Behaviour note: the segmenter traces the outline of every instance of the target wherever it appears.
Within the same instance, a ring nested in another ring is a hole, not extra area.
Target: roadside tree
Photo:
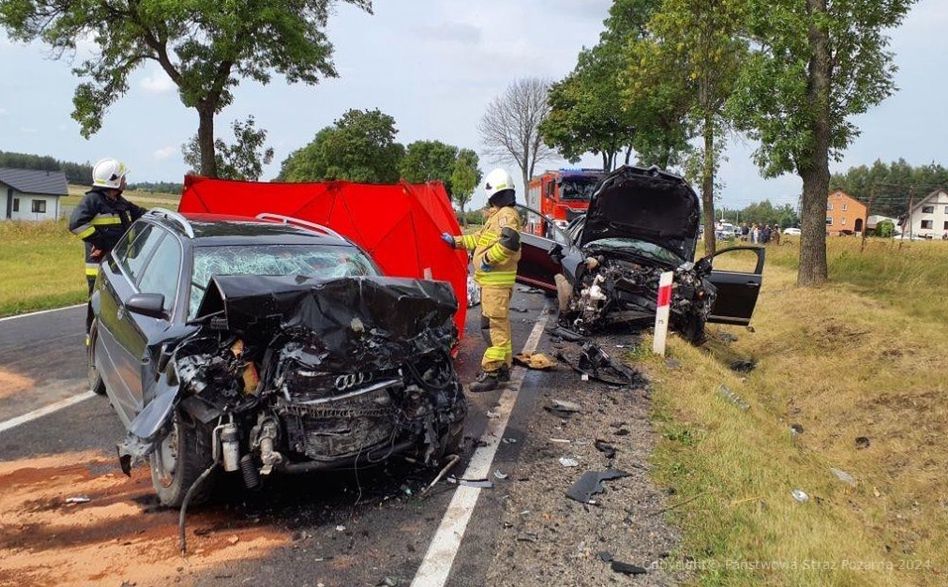
[[[255,128],[255,118],[251,115],[244,121],[233,121],[232,126],[235,142],[229,145],[221,139],[215,139],[215,154],[218,177],[226,179],[253,181],[258,181],[263,172],[263,166],[268,164],[273,160],[274,148],[265,146],[267,130]],[[201,168],[201,155],[198,136],[196,134],[190,141],[182,145],[182,152],[185,163],[194,171]]]
[[[452,192],[452,177],[458,153],[457,147],[438,141],[419,140],[412,143],[407,146],[400,164],[401,177],[409,182],[415,183],[436,180],[443,182],[448,193]]]
[[[331,59],[333,48],[324,31],[334,0],[299,0],[292,2],[221,2],[210,0],[187,2],[159,0],[0,0],[0,24],[15,39],[25,41],[39,40],[49,45],[56,56],[74,54],[79,40],[94,39],[97,50],[72,70],[83,80],[75,89],[73,118],[79,122],[82,135],[87,138],[100,129],[106,110],[128,90],[130,73],[150,62],[157,63],[178,89],[182,104],[198,111],[198,147],[200,154],[200,173],[213,178],[218,175],[214,126],[214,117],[233,101],[233,90],[244,77],[266,85],[275,72],[290,82],[317,83],[320,78],[338,76]],[[343,0],[371,13],[371,0]]]
[[[278,179],[283,181],[296,182],[334,180],[345,180],[368,183],[394,183],[398,181],[400,164],[404,155],[404,147],[395,141],[396,130],[394,118],[377,110],[359,110],[353,109],[348,111],[332,125],[319,131],[310,143],[294,152],[283,161]]]
[[[797,282],[801,287],[821,285],[828,278],[825,233],[825,205],[830,182],[829,162],[840,158],[844,150],[859,133],[851,117],[863,113],[893,93],[893,54],[887,49],[889,41],[886,32],[900,24],[915,0],[848,0],[842,3],[823,0],[748,0],[748,12],[745,21],[753,50],[744,67],[731,106],[731,115],[750,136],[762,143],[754,156],[765,176],[773,177],[794,171],[803,181],[800,261]]]
[[[502,95],[493,99],[481,119],[478,128],[487,155],[497,162],[512,162],[520,169],[524,188],[528,185],[538,163],[555,157],[555,152],[544,143],[539,129],[541,124],[548,114],[550,109],[547,99],[550,84],[545,80],[534,78],[521,78],[510,84]]]
[[[476,153],[470,149],[460,149],[451,174],[451,187],[450,196],[460,209],[462,222],[467,227],[468,216],[465,210],[466,206],[470,201],[482,177],[479,167],[479,159]]]

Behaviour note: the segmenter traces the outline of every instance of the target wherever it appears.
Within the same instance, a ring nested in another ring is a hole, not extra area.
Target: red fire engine
[[[550,221],[562,228],[576,217],[585,213],[588,207],[590,198],[596,185],[605,173],[599,169],[562,169],[548,171],[531,179],[527,192],[527,206],[543,214],[543,218],[537,218],[532,213],[528,220],[528,231],[542,236],[547,232],[545,221]]]

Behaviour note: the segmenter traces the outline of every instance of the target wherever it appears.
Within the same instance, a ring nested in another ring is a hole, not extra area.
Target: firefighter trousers
[[[511,331],[509,317],[509,305],[513,290],[513,286],[483,286],[481,290],[481,329],[488,346],[483,356],[481,365],[484,372],[493,372],[500,369],[505,365],[509,368],[512,364],[512,348]]]

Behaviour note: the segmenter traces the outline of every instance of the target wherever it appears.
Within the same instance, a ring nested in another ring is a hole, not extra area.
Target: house
[[[904,232],[911,236],[918,236],[926,238],[935,238],[940,239],[948,233],[948,192],[944,190],[936,190],[913,206],[908,216]]]
[[[838,190],[828,195],[826,213],[826,230],[828,235],[833,236],[862,233],[868,208],[859,201],[839,189]]]
[[[60,198],[69,195],[65,173],[61,171],[52,171],[0,168],[0,219],[27,220],[49,220],[58,219],[60,212]]]

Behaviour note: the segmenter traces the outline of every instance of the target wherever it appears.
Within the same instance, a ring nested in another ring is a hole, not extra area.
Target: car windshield
[[[562,200],[575,200],[588,201],[592,195],[597,182],[595,179],[563,179],[560,184],[560,192]]]
[[[350,276],[367,276],[378,275],[378,271],[369,259],[357,249],[349,247],[309,245],[239,245],[198,247],[194,248],[194,264],[189,309],[189,317],[195,316],[211,276],[222,275],[306,276],[329,279]]]
[[[636,239],[628,238],[605,238],[588,243],[588,247],[605,248],[614,249],[644,257],[654,259],[660,262],[675,265],[680,265],[683,261],[679,256],[671,251],[653,243]]]

